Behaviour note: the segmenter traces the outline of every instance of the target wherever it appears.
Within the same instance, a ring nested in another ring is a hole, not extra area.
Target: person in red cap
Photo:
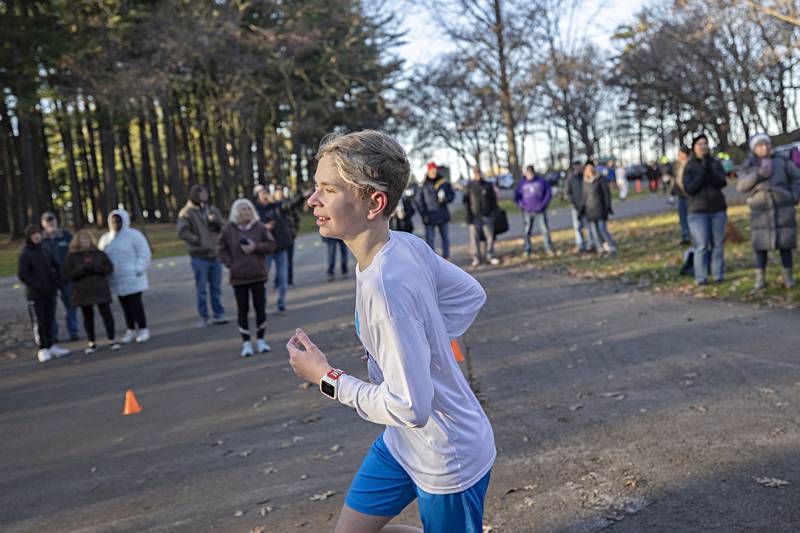
[[[448,223],[450,219],[450,214],[447,205],[452,202],[455,196],[452,186],[438,171],[437,166],[434,162],[428,162],[427,167],[426,181],[418,188],[415,198],[416,206],[425,227],[425,240],[435,251],[435,234],[438,228],[442,245],[442,258],[449,259],[449,242]]]

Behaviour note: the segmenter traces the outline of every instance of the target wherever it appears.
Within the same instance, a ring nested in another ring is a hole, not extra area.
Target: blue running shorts
[[[461,492],[446,494],[431,494],[419,488],[391,454],[385,444],[382,433],[372,445],[350,486],[344,502],[351,508],[364,514],[375,516],[396,516],[416,498],[420,499],[418,505],[425,533],[463,532],[468,533],[481,533],[483,529],[482,524],[484,500],[490,479],[490,472],[470,488]]]

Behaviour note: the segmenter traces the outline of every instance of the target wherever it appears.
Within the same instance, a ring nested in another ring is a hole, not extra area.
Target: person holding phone
[[[233,287],[237,306],[238,327],[242,340],[241,357],[253,356],[254,352],[249,329],[249,305],[251,298],[256,317],[256,350],[260,353],[268,352],[271,348],[264,339],[267,321],[265,283],[267,279],[267,268],[265,256],[275,250],[276,244],[264,225],[260,223],[256,215],[256,209],[248,199],[238,199],[232,205],[228,222],[223,229],[219,239],[218,256],[220,260],[230,271],[230,283]]]

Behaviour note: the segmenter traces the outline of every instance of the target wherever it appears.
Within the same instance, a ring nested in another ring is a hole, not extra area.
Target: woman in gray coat
[[[770,138],[765,134],[758,134],[751,138],[749,145],[752,152],[745,163],[737,181],[737,191],[747,194],[747,203],[751,212],[750,220],[751,238],[756,260],[756,289],[765,288],[765,273],[768,250],[779,250],[784,271],[784,283],[789,288],[793,287],[792,264],[792,254],[797,245],[797,229],[795,205],[800,201],[800,171],[794,163],[787,159],[773,153]]]

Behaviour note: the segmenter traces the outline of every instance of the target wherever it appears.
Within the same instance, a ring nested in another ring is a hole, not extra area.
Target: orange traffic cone
[[[453,339],[452,341],[451,339],[451,346],[454,353],[455,358],[457,362],[462,362],[465,360],[460,348],[459,344],[457,339]]]
[[[123,415],[130,415],[139,413],[142,409],[139,404],[132,390],[128,389],[126,392],[125,398]]]

